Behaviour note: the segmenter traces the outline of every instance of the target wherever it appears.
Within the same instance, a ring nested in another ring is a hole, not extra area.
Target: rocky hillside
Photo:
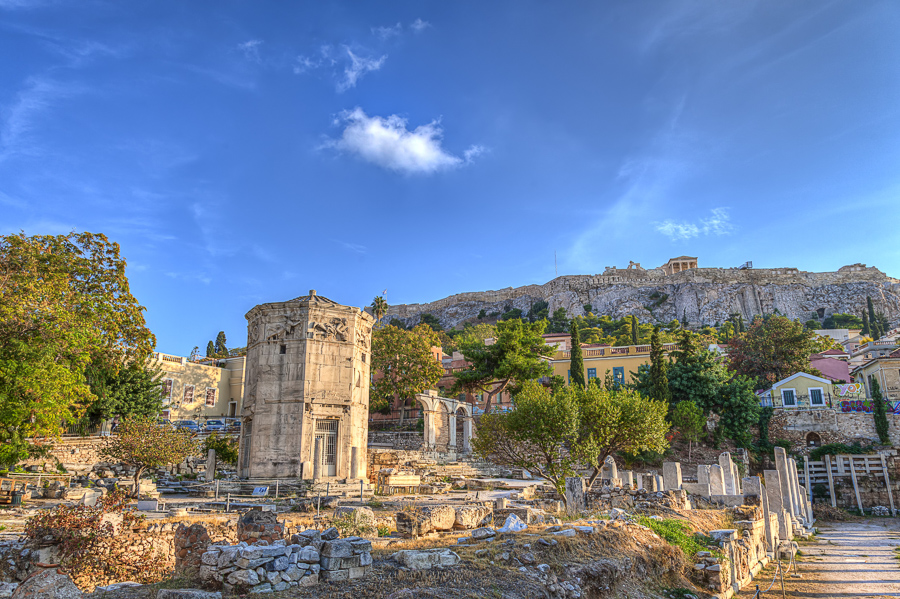
[[[662,269],[645,270],[639,267],[625,269],[609,268],[601,275],[561,276],[543,285],[532,285],[495,291],[463,293],[425,304],[391,305],[387,318],[397,318],[408,324],[415,324],[423,313],[434,314],[446,329],[477,317],[480,311],[502,313],[512,308],[519,308],[526,312],[537,301],[548,301],[551,313],[562,306],[571,317],[583,314],[585,305],[590,304],[594,313],[619,318],[633,313],[643,322],[665,322],[686,317],[690,325],[712,325],[723,322],[737,312],[748,322],[756,315],[778,312],[791,318],[806,321],[815,315],[821,318],[837,313],[861,314],[866,307],[866,296],[872,297],[878,311],[884,312],[892,326],[900,322],[900,280],[888,276],[876,268],[857,264],[843,267],[835,272],[813,273],[791,268],[769,269],[738,269],[698,268],[667,275]]]

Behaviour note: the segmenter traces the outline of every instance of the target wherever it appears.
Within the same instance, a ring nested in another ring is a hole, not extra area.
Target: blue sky
[[[185,355],[224,329],[232,347],[246,343],[245,312],[257,303],[290,299],[313,289],[344,304],[365,305],[386,288],[388,303],[425,302],[460,292],[546,282],[558,274],[589,274],[633,260],[652,267],[683,254],[699,256],[700,266],[794,266],[807,270],[831,270],[860,261],[900,277],[900,167],[900,2],[886,1],[508,2],[129,2],[0,0],[0,233],[57,234],[79,229],[104,233],[121,244],[134,294],[144,304],[161,351]]]

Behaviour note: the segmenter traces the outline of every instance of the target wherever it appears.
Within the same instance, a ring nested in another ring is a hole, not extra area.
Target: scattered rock
[[[83,594],[67,575],[59,573],[58,569],[46,569],[30,577],[16,588],[12,595],[12,599],[83,599]]]
[[[440,549],[420,550],[402,550],[392,555],[393,559],[402,565],[412,570],[428,570],[436,566],[452,566],[458,564],[460,560],[459,555],[445,548]]]

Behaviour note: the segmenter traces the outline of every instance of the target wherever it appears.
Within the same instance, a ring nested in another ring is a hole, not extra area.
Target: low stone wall
[[[200,578],[206,583],[221,587],[227,594],[247,592],[258,593],[285,590],[292,587],[313,585],[318,582],[320,554],[314,547],[295,544],[287,545],[283,540],[272,546],[262,543],[252,546],[244,543],[234,546],[211,545],[201,557]]]
[[[424,433],[420,431],[404,431],[400,432],[382,431],[369,431],[368,436],[368,445],[380,445],[395,449],[411,451],[421,450],[424,446]]]
[[[769,440],[774,441],[784,439],[791,441],[792,445],[791,451],[807,456],[811,448],[807,444],[807,436],[811,433],[817,434],[822,444],[839,443],[851,444],[859,440],[864,444],[879,441],[872,414],[861,412],[852,412],[846,413],[831,409],[797,410],[777,409],[769,424]],[[892,445],[900,445],[900,416],[888,413],[887,417],[889,422],[889,434]]]

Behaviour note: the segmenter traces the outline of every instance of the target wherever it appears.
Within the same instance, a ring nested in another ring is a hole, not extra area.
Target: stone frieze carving
[[[333,339],[344,342],[348,341],[348,327],[346,318],[331,318],[326,321],[318,323],[314,322],[310,322],[309,328],[318,338],[325,339]]]

